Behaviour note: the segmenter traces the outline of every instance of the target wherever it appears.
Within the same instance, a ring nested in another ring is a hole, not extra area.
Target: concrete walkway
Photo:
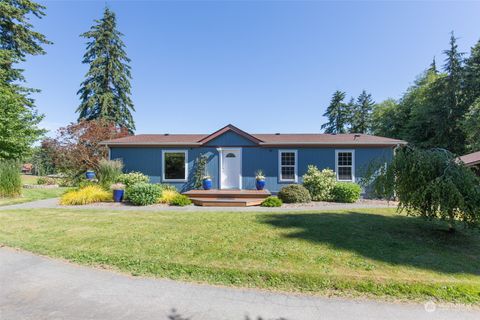
[[[322,319],[361,320],[436,319],[463,320],[480,319],[480,311],[456,308],[452,309],[437,307],[434,303],[420,304],[400,304],[338,299],[266,292],[255,290],[238,289],[186,283],[177,281],[137,278],[102,270],[78,266],[61,261],[46,258],[4,247],[0,249],[0,319],[51,320],[64,319],[75,320],[100,319],[105,320],[134,319],[211,320],[280,319],[297,320]]]
[[[257,206],[247,207],[204,207],[191,205],[184,207],[169,206],[164,204],[160,204],[148,206],[135,206],[123,203],[97,203],[88,205],[76,206],[63,206],[59,205],[59,198],[48,199],[35,201],[5,206],[0,206],[0,210],[25,209],[46,209],[50,208],[59,209],[79,209],[116,210],[139,211],[185,211],[189,212],[198,211],[220,211],[265,212],[303,211],[324,210],[347,210],[358,209],[381,208],[396,208],[396,203],[392,202],[388,203],[384,201],[364,200],[352,204],[346,203],[320,202],[312,202],[308,204],[285,204],[281,207],[275,208],[269,208]]]

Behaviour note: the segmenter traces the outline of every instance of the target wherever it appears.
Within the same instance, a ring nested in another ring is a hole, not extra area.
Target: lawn
[[[32,189],[22,188],[22,195],[18,197],[10,198],[0,198],[0,206],[10,205],[15,204],[28,202],[45,199],[59,197],[70,188],[65,188],[59,187],[61,188],[43,189]]]
[[[334,295],[379,297],[388,299],[417,300],[436,299],[440,301],[480,304],[480,235],[478,231],[461,230],[454,234],[448,234],[444,225],[398,214],[392,209],[298,213],[202,212],[132,212],[50,209],[0,211],[0,243],[46,255],[63,258],[82,264],[105,266],[133,274],[238,286]]]
[[[15,204],[28,202],[45,199],[59,197],[64,193],[70,188],[66,188],[60,187],[62,188],[42,189],[34,189],[22,188],[22,195],[18,197],[10,198],[0,198],[0,206],[10,205]],[[38,176],[28,175],[22,175],[21,178],[23,184],[36,184]]]

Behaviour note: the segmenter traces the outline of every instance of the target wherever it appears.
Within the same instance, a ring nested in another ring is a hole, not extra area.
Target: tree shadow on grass
[[[261,216],[262,222],[276,227],[292,230],[284,237],[301,239],[314,243],[327,244],[335,248],[351,251],[364,257],[396,265],[408,266],[446,273],[469,274],[480,275],[480,236],[477,230],[473,231],[463,230],[450,234],[442,223],[427,221],[421,218],[407,217],[402,215],[388,216],[358,212],[338,213],[312,213],[298,214],[294,213],[282,214],[273,214]]]

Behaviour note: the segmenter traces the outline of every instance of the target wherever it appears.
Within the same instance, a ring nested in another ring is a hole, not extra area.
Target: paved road
[[[127,319],[224,320],[267,319],[314,320],[335,319],[347,320],[406,319],[410,320],[437,319],[460,320],[480,319],[480,311],[461,309],[443,309],[430,305],[429,313],[423,304],[416,305],[394,304],[366,301],[345,300],[285,294],[193,284],[174,281],[130,277],[112,272],[74,265],[61,261],[46,258],[4,247],[0,249],[0,320],[42,319],[55,320],[59,319],[80,320],[92,319],[113,320]]]
[[[320,210],[347,210],[377,208],[396,208],[396,203],[390,202],[390,203],[365,200],[355,203],[341,203],[313,202],[309,204],[301,205],[286,205],[276,208],[272,208],[256,206],[248,207],[208,207],[194,206],[178,207],[159,204],[155,205],[139,207],[122,203],[100,203],[78,206],[63,206],[59,205],[59,197],[5,206],[0,206],[0,210],[25,209],[33,209],[64,208],[83,210],[83,209],[141,211],[177,211],[198,212],[209,211],[256,212],[282,212]]]

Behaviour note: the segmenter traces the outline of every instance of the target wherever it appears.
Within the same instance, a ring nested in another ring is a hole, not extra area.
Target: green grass
[[[21,176],[22,184],[37,184],[37,180],[40,176],[31,175],[27,175],[23,174]]]
[[[2,206],[22,203],[51,198],[59,197],[70,188],[66,188],[60,187],[61,188],[43,189],[32,189],[22,188],[22,195],[18,197],[8,198],[0,198],[0,206]]]
[[[445,225],[399,215],[388,209],[300,213],[200,212],[132,212],[50,209],[0,211],[0,243],[46,255],[63,258],[82,264],[106,266],[135,275],[143,275],[228,285],[333,295],[363,296],[408,300],[436,299],[440,301],[480,304],[480,235],[478,231],[460,231],[454,234],[447,234]]]

